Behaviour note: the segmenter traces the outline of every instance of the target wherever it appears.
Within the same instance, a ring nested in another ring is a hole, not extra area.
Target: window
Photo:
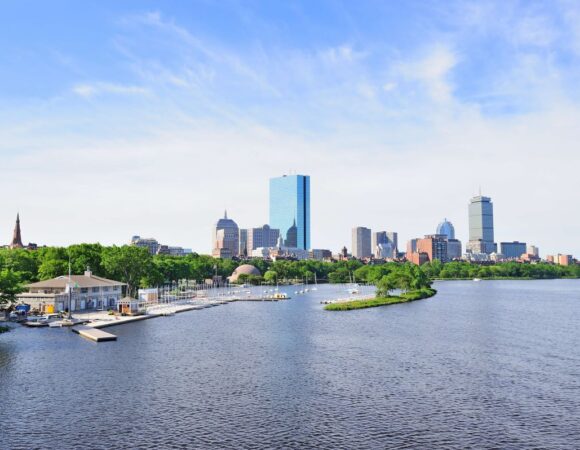
[[[93,287],[92,290],[93,293],[98,293],[99,291],[99,287]]]
[[[81,288],[81,293],[88,293],[88,288]]]

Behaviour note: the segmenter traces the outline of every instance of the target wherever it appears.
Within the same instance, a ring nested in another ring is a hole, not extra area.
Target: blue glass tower
[[[283,175],[285,176],[270,179],[270,221],[269,225],[280,230],[280,234],[284,242],[286,247],[294,247],[307,250],[310,249],[310,177],[303,175]]]

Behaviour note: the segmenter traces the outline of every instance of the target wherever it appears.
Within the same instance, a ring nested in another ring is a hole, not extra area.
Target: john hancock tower
[[[310,240],[310,176],[302,175],[283,175],[283,177],[270,178],[270,226],[280,230],[280,234],[284,242],[284,246],[287,247],[309,250],[311,245]]]

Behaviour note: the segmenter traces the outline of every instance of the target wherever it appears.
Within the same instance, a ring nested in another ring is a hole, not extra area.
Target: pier
[[[118,337],[112,334],[93,327],[91,327],[84,325],[79,325],[72,328],[72,331],[80,335],[81,336],[96,342],[111,341],[115,341]]]

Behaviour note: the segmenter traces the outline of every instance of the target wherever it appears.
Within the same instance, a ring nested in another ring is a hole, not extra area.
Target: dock
[[[114,335],[96,328],[83,325],[72,327],[72,331],[80,335],[81,336],[96,342],[113,341],[117,339],[117,336]]]

